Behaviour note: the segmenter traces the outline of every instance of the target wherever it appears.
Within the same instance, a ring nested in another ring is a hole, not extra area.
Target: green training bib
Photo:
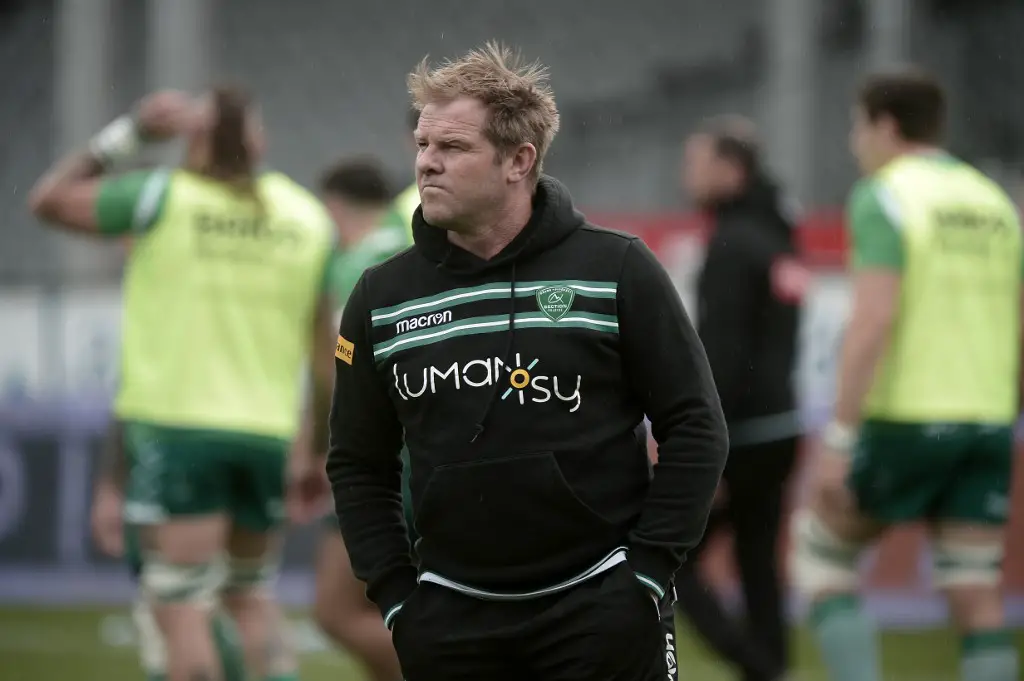
[[[970,166],[943,155],[902,156],[881,170],[873,179],[876,200],[898,235],[899,258],[894,258],[903,276],[899,313],[866,406],[867,416],[892,421],[911,422],[1010,423],[1016,418],[1018,402],[1018,372],[1020,337],[1020,298],[1022,278],[1022,235],[1017,209],[997,185]]]
[[[264,174],[257,182],[261,205],[229,191],[224,185],[184,171],[168,172],[160,190],[141,191],[135,206],[135,216],[158,204],[160,210],[136,241],[125,273],[121,388],[114,407],[120,418],[178,427],[234,431],[283,438],[292,438],[298,427],[302,385],[311,342],[312,325],[334,242],[331,223],[319,200],[281,174]],[[123,205],[112,188],[108,206]],[[101,200],[101,214],[115,215]]]

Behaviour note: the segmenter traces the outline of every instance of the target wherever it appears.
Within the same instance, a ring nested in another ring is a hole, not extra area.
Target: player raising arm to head
[[[301,378],[312,352],[316,374],[317,414],[326,414],[331,378],[328,331],[333,313],[324,286],[334,241],[328,217],[317,199],[279,173],[258,174],[256,167],[264,141],[257,108],[238,90],[219,88],[196,100],[175,92],[161,92],[142,100],[136,117],[122,116],[92,139],[88,151],[69,155],[48,172],[31,191],[31,208],[37,216],[68,229],[106,236],[133,235],[134,241],[125,276],[121,383],[114,411],[125,427],[125,443],[132,465],[127,487],[126,519],[140,527],[144,560],[140,583],[167,643],[169,681],[207,681],[221,678],[209,630],[210,603],[220,594],[240,625],[250,674],[258,678],[270,671],[291,678],[296,672],[294,656],[272,636],[278,612],[267,586],[275,568],[284,504],[286,451],[298,428]],[[179,135],[188,139],[184,166],[110,177],[108,169],[132,156],[143,143]],[[221,575],[221,554],[229,555],[226,577]]]

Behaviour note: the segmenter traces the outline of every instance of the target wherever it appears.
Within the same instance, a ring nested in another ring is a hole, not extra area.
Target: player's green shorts
[[[411,545],[415,546],[418,536],[415,530],[413,509],[411,499],[411,467],[408,450],[403,448],[401,455],[403,464],[402,481],[402,487],[403,507]],[[332,512],[323,518],[325,526],[332,531],[339,531],[336,515]]]
[[[848,483],[863,513],[881,521],[896,523],[925,519],[1000,524],[1007,522],[1014,450],[1012,427],[977,424],[916,424],[869,420],[862,425],[854,452]]]
[[[238,526],[256,532],[265,532],[284,521],[285,476],[288,445],[286,440],[222,431],[171,428],[136,422],[125,422],[124,439],[126,454],[132,464],[126,491],[125,516],[127,522],[137,524],[159,523],[169,518],[227,513]]]

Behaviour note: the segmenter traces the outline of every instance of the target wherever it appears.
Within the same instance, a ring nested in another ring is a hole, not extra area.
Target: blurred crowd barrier
[[[92,479],[116,377],[120,295],[116,287],[50,291],[28,288],[0,293],[0,326],[6,339],[0,347],[0,602],[15,600],[33,602],[121,601],[131,596],[131,585],[121,565],[96,553],[88,536],[88,511]],[[837,214],[823,213],[811,217],[800,232],[806,261],[814,270],[814,283],[805,302],[800,363],[797,380],[808,437],[826,420],[834,390],[835,360],[849,305],[848,281],[841,268],[845,255],[844,231]],[[868,559],[869,593],[882,620],[892,625],[920,625],[938,621],[942,614],[941,603],[929,595],[929,553],[921,531],[909,527],[891,536]],[[703,259],[704,233],[700,219],[687,214],[637,215],[594,214],[588,217],[599,224],[640,234],[666,264],[688,306],[692,306],[694,280]],[[285,599],[293,603],[307,603],[310,595],[315,528],[297,529],[289,541],[280,588]],[[1024,622],[1024,545],[1013,541],[1006,565],[1013,617]],[[730,544],[725,538],[706,557],[711,580],[728,593],[735,584],[727,558]],[[1024,536],[1024,465],[1019,465],[1010,536]],[[798,475],[792,493],[801,494],[803,477]]]

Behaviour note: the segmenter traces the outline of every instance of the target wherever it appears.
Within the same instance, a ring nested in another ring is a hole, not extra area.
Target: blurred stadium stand
[[[359,151],[379,153],[395,171],[409,177],[411,162],[403,145],[404,75],[422,56],[449,57],[496,35],[550,65],[564,123],[548,169],[568,182],[578,202],[591,210],[642,211],[673,209],[680,203],[675,183],[679,138],[699,118],[720,111],[741,111],[766,123],[771,58],[765,13],[787,2],[757,3],[744,0],[641,0],[603,5],[599,13],[588,0],[521,0],[512,13],[499,3],[397,0],[387,3],[339,3],[328,0],[283,3],[272,0],[223,0],[209,4],[211,72],[249,85],[262,97],[272,136],[271,163],[307,183],[338,154]],[[954,92],[953,148],[1007,178],[1024,163],[1024,62],[1014,50],[1024,27],[1024,4],[1010,2],[915,4],[906,55],[938,70]],[[0,184],[6,194],[0,212],[5,245],[0,254],[0,282],[32,282],[56,273],[52,241],[30,225],[22,204],[26,187],[58,149],[60,111],[55,111],[54,7],[48,0],[6,3],[0,32],[0,78],[7,86],[0,122],[8,132],[1,143]],[[856,0],[827,3],[813,23],[816,75],[804,85],[813,109],[805,140],[809,182],[799,192],[809,205],[840,204],[855,174],[845,148],[849,95],[866,60],[868,3]],[[142,93],[146,79],[146,6],[137,0],[112,1],[111,76],[101,104],[110,117]],[[100,270],[113,278],[117,269],[106,266]]]

